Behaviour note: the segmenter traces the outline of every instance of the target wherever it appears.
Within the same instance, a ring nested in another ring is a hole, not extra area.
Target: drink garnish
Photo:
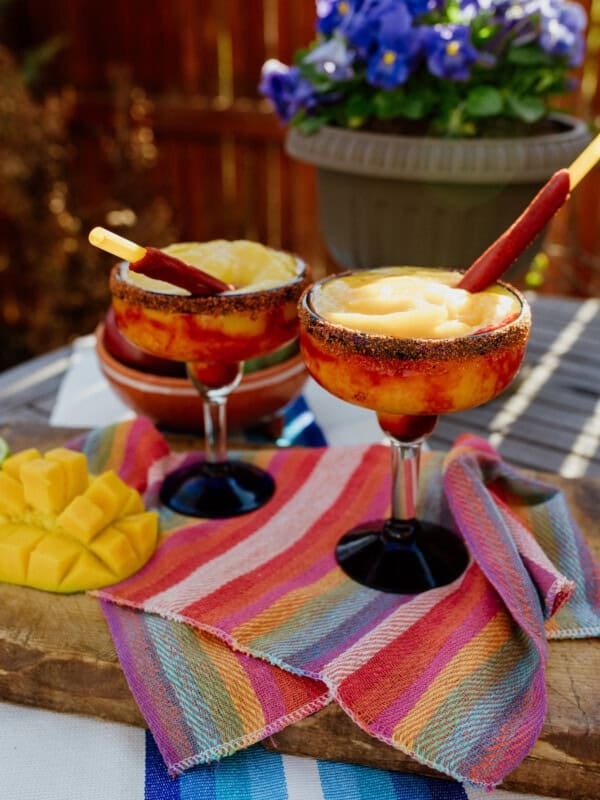
[[[517,219],[469,268],[457,286],[471,292],[479,292],[497,281],[541,231],[570,195],[570,176],[565,168],[555,173],[536,195],[524,211]]]
[[[129,261],[129,268],[134,272],[143,274],[150,278],[162,280],[188,291],[194,296],[202,296],[218,294],[234,289],[231,285],[200,269],[189,265],[179,259],[152,247],[143,247],[127,239],[101,227],[95,227],[89,234],[89,240],[91,244],[117,257]]]
[[[578,183],[594,166],[600,158],[600,134],[592,140],[569,167],[555,172],[513,224],[473,263],[464,275],[458,286],[472,292],[479,292],[498,280],[517,258],[543,229],[546,225],[567,200]]]

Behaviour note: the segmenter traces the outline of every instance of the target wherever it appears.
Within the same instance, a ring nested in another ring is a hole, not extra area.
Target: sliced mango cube
[[[58,592],[76,592],[99,588],[118,582],[139,570],[152,554],[156,546],[158,531],[157,513],[145,511],[143,501],[138,492],[130,487],[112,470],[97,476],[89,476],[86,455],[61,448],[50,450],[44,456],[32,448],[7,458],[0,467],[0,581],[24,585],[43,590]]]
[[[83,495],[103,511],[105,516],[105,524],[107,524],[118,516],[119,516],[129,497],[130,489],[118,476],[114,471],[108,471],[95,478]]]
[[[4,580],[3,575],[13,576],[18,583],[24,583],[27,577],[30,553],[42,538],[45,533],[40,529],[35,529],[23,524],[10,523],[5,526],[4,535],[0,540],[0,580]]]
[[[0,511],[10,516],[21,514],[25,510],[26,505],[23,488],[19,480],[4,472],[0,472]]]
[[[125,534],[127,538],[134,548],[139,558],[146,561],[156,547],[158,532],[158,520],[157,515],[153,512],[142,512],[144,513],[134,514],[126,518],[122,518],[116,522],[117,528]]]
[[[63,593],[69,593],[85,591],[91,588],[98,588],[112,584],[122,577],[117,577],[95,556],[91,552],[82,549],[79,558],[73,564],[61,582],[60,587],[54,590]]]
[[[74,497],[84,492],[88,485],[88,480],[87,461],[86,456],[82,453],[70,450],[66,448],[56,448],[45,453],[45,459],[62,465],[65,477],[66,503],[70,502]]]
[[[38,543],[30,555],[27,574],[32,585],[43,589],[49,589],[60,585],[73,563],[77,560],[80,550],[76,543],[56,533],[47,533]]]
[[[20,476],[23,487],[25,500],[31,507],[47,514],[55,514],[64,507],[66,498],[65,489],[65,475],[62,466],[58,463],[54,463],[41,458],[25,462],[20,469]]]
[[[94,537],[106,524],[106,517],[105,512],[84,495],[76,496],[63,512],[57,517],[57,523],[70,535],[86,544],[90,542]]]
[[[138,559],[137,553],[124,533],[114,527],[108,527],[95,539],[91,548],[94,554],[98,556],[107,567],[116,574],[126,573],[130,573],[135,570]]]
[[[13,455],[6,458],[2,463],[2,470],[17,480],[20,478],[20,471],[21,465],[29,461],[39,459],[41,458],[41,453],[36,448],[30,448],[21,451]]]
[[[125,503],[120,516],[124,517],[141,513],[145,511],[144,503],[139,493],[134,489],[129,488],[129,496]]]

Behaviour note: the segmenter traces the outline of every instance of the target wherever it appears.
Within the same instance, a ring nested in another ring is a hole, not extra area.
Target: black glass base
[[[341,568],[354,580],[363,585],[384,592],[403,594],[416,594],[451,583],[463,573],[468,563],[468,552],[460,539],[446,528],[427,522],[412,520],[405,522],[378,520],[353,529],[340,540],[336,549],[336,559]]]
[[[266,472],[250,464],[233,460],[215,464],[204,462],[185,467],[170,474],[164,480],[160,494],[160,501],[173,510],[184,515],[211,518],[227,518],[247,513],[259,508],[271,498],[275,489],[274,479]]]

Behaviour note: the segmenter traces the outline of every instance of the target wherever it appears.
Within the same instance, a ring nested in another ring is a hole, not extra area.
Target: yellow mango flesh
[[[19,477],[21,465],[27,462],[41,458],[41,453],[36,449],[30,448],[21,451],[5,459],[2,464],[3,471],[12,477],[18,479]]]
[[[115,472],[108,471],[98,476],[89,476],[85,455],[62,448],[55,448],[43,456],[35,449],[23,451],[7,458],[0,468],[0,581],[27,586],[47,591],[67,593],[96,589],[118,582],[140,569],[153,553],[157,542],[158,518],[156,512],[146,512],[139,493],[125,484]]]
[[[358,272],[329,281],[313,290],[311,302],[315,311],[327,320],[353,330],[401,338],[418,338],[437,339],[467,336],[482,329],[496,327],[515,317],[520,309],[520,303],[510,291],[499,285],[494,285],[481,292],[471,293],[457,287],[462,274],[450,270],[404,267],[388,267]]]

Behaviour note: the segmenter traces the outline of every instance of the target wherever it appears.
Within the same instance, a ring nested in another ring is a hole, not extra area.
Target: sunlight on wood
[[[218,88],[220,97],[225,99],[229,104],[233,103],[234,96],[233,46],[230,28],[227,23],[226,14],[223,4],[217,0],[214,4],[216,14],[217,28]]]
[[[233,136],[229,135],[223,135],[220,144],[220,155],[221,177],[223,204],[225,209],[230,209],[230,215],[237,206],[236,199],[237,169],[235,154],[235,141]]]
[[[282,191],[282,180],[281,157],[279,145],[268,147],[266,162],[267,175],[266,186],[267,222],[268,229],[267,233],[268,239],[272,246],[281,249],[282,243],[281,209],[283,192]]]
[[[278,5],[277,0],[264,0],[263,6],[264,10],[264,39],[266,58],[276,58],[279,52],[279,37],[278,33],[279,25]]]
[[[600,64],[600,0],[592,0],[588,11],[589,17],[589,30],[587,38],[587,52],[582,73],[581,92],[581,98],[586,110],[593,107],[595,98],[598,96],[598,75]]]

